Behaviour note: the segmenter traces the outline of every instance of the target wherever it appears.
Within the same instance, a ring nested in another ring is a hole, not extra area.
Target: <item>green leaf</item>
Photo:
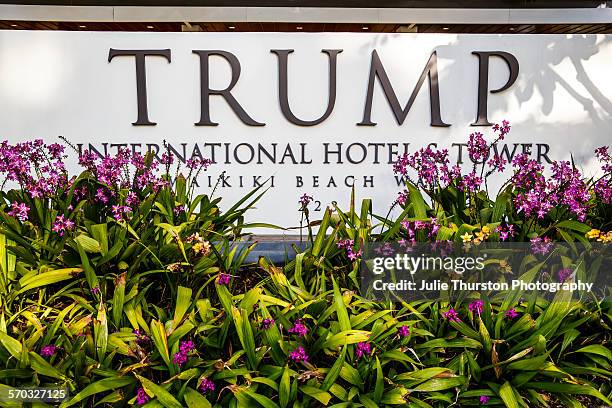
[[[324,241],[326,237],[327,229],[328,228],[331,216],[331,209],[326,207],[324,215],[322,220],[316,237],[311,251],[314,257],[318,257],[322,250]]]
[[[255,287],[244,294],[242,299],[239,304],[240,309],[244,309],[249,316],[253,311],[255,303],[256,304],[259,302],[262,291],[262,289],[258,287]]]
[[[218,296],[222,306],[228,316],[232,316],[232,311],[233,305],[232,300],[232,296],[231,294],[225,285],[214,285]]]
[[[123,314],[123,310],[125,299],[126,273],[124,272],[119,275],[115,280],[115,288],[113,294],[113,307],[112,312],[113,322],[117,328],[121,327],[121,319]]]
[[[178,286],[177,296],[174,314],[173,323],[173,328],[177,328],[180,324],[185,314],[191,305],[192,301],[191,302],[192,289],[181,286]]]
[[[268,345],[271,349],[271,354],[275,362],[279,365],[283,365],[286,361],[286,357],[285,353],[281,347],[282,341],[282,337],[279,330],[278,326],[276,324],[266,330],[263,330],[263,337],[264,343]],[[264,302],[260,302],[260,309],[261,309],[263,318],[272,318],[266,307]]]
[[[466,353],[468,360],[469,367],[472,374],[478,382],[479,380],[480,382],[481,374],[481,369],[475,358],[473,353],[470,351],[466,351]]]
[[[280,407],[269,398],[263,395],[257,393],[250,390],[246,390],[248,391],[244,391],[244,393],[257,402],[257,403],[265,408],[278,408]]]
[[[278,383],[272,379],[267,377],[255,377],[250,380],[254,383],[259,383],[264,384],[276,392],[278,392],[279,386],[278,388]]]
[[[22,343],[17,340],[13,338],[4,332],[0,331],[0,342],[13,357],[17,359],[20,359],[22,351]]]
[[[36,372],[41,375],[62,380],[69,382],[71,381],[61,372],[50,364],[38,354],[32,351],[29,352],[30,362],[30,367]]]
[[[104,305],[100,303],[97,315],[97,318],[93,320],[94,332],[94,336],[96,347],[98,357],[99,361],[103,361],[106,354],[107,347],[108,343],[108,327],[106,315],[106,311]]]
[[[363,389],[363,384],[364,386],[363,380],[360,375],[358,370],[353,367],[346,362],[345,362],[340,372],[340,377],[342,378],[351,384]]]
[[[346,389],[338,383],[334,383],[331,387],[329,391],[332,395],[336,397],[342,401],[346,401],[348,397],[348,393]]]
[[[170,360],[168,346],[167,337],[164,325],[160,322],[154,319],[151,323],[151,337],[155,345],[157,350],[164,361],[169,368],[172,364]]]
[[[285,408],[288,404],[290,399],[290,388],[291,390],[290,378],[289,367],[286,365],[284,368],[283,372],[279,386],[279,401],[281,408]]]
[[[208,400],[200,393],[190,387],[186,387],[184,397],[185,402],[188,408],[211,408],[212,406]]]
[[[381,408],[375,402],[370,399],[365,395],[360,395],[359,398],[360,403],[367,408]]]
[[[182,405],[167,390],[142,376],[136,375],[145,390],[153,394],[162,405],[167,408],[182,408]]]
[[[381,356],[383,366],[386,362],[393,361],[400,362],[398,361],[406,362],[417,365],[420,364],[404,352],[396,349],[395,350],[391,350],[384,352]]]
[[[407,187],[409,191],[409,195],[410,203],[413,204],[414,217],[422,219],[427,218],[426,205],[421,193],[417,188],[410,183],[407,183]]]
[[[345,345],[342,350],[339,357],[335,361],[333,365],[327,374],[320,388],[324,391],[328,391],[335,382],[340,373],[345,361],[345,358],[347,350],[347,346]]]
[[[468,338],[450,340],[442,339],[435,339],[416,346],[415,349],[440,348],[482,348],[482,344],[475,340]]]
[[[349,316],[337,283],[332,275],[334,299],[335,308],[337,315],[340,328],[343,331],[351,330],[351,326]]]
[[[564,383],[536,382],[527,383],[523,386],[526,388],[536,389],[555,393],[568,394],[589,395],[598,398],[610,406],[612,406],[612,402],[596,389],[588,385],[583,385]]]
[[[437,233],[436,238],[437,241],[450,241],[454,235],[456,231],[452,229],[445,226],[440,226]]]
[[[23,407],[23,403],[19,401],[9,401],[3,402],[5,401],[4,397],[2,402],[0,402],[0,406],[3,408],[21,408]],[[15,388],[1,383],[0,384],[0,393],[2,393],[2,395],[8,395],[8,391],[13,389]]]
[[[502,218],[506,211],[507,205],[508,207],[509,195],[506,193],[500,193],[497,198],[495,202],[491,219],[491,223],[496,223],[501,222]]]
[[[84,269],[86,279],[88,283],[90,289],[93,289],[99,287],[99,283],[96,274],[89,261],[87,254],[79,242],[76,242],[77,247],[80,257],[82,265],[83,271]]]
[[[332,397],[331,394],[316,387],[307,385],[304,385],[299,387],[300,390],[307,395],[315,399],[324,405],[327,405]]]
[[[304,257],[307,253],[300,253],[296,255],[295,260],[295,264],[294,273],[295,281],[300,288],[304,291],[306,291],[307,290],[302,279],[302,273],[303,267]]]
[[[592,345],[586,346],[576,351],[577,352],[583,353],[596,354],[604,357],[611,361],[612,361],[612,352],[607,348],[602,345],[594,344]]]
[[[75,238],[75,241],[78,242],[85,252],[90,253],[101,253],[101,247],[100,243],[96,240],[84,234],[81,234]]]
[[[429,392],[445,390],[451,388],[462,386],[465,382],[465,378],[460,376],[456,377],[446,378],[433,378],[417,386],[413,391],[418,391]]]
[[[368,341],[370,336],[370,332],[361,330],[346,330],[339,333],[335,334],[331,336],[323,343],[322,347],[332,349],[345,345]]]
[[[582,234],[585,234],[591,230],[592,228],[589,226],[580,222],[573,220],[565,220],[556,224],[556,227],[568,229],[576,231]]]
[[[408,390],[402,387],[397,387],[385,392],[383,397],[381,401],[380,401],[382,405],[405,405],[406,403],[405,395],[408,394]]]
[[[423,380],[432,378],[438,376],[443,373],[447,373],[451,371],[449,368],[443,367],[430,367],[427,368],[410,372],[406,372],[396,375],[395,378],[396,381],[405,380]]]
[[[251,323],[245,310],[233,307],[232,314],[236,330],[240,341],[246,353],[250,368],[253,370],[257,369],[258,361],[255,349],[255,342],[252,330]]]
[[[87,386],[81,391],[75,395],[72,399],[61,404],[59,408],[65,408],[74,405],[79,402],[84,400],[89,397],[96,394],[112,390],[114,390],[133,384],[136,380],[132,377],[109,377],[95,382]]]
[[[520,408],[517,398],[516,393],[512,387],[509,382],[506,381],[499,389],[499,395],[502,400],[507,408]]]
[[[124,401],[125,397],[124,393],[120,390],[115,390],[105,396],[99,400],[96,400],[95,405],[96,407],[101,406],[101,407],[112,406],[116,406],[117,403]]]
[[[546,362],[548,358],[548,354],[538,356],[534,357],[513,362],[507,365],[506,369],[513,370],[530,371],[534,371],[538,370],[542,368]]]
[[[381,400],[383,395],[384,389],[384,378],[381,365],[377,356],[376,359],[376,379],[373,397],[375,402],[378,404]]]
[[[21,279],[19,283],[21,287],[15,294],[17,295],[38,287],[45,286],[75,278],[73,277],[84,270],[81,268],[65,268],[37,274]]]
[[[108,340],[107,351],[115,352],[127,356],[131,356],[134,354],[130,348],[127,343],[123,340],[121,332],[115,332],[108,335]]]
[[[479,322],[479,331],[484,349],[487,353],[488,354],[490,354],[492,350],[492,344],[491,340],[490,335],[483,321],[479,316],[478,318]]]
[[[100,251],[104,256],[108,251],[108,231],[106,222],[101,224],[91,225],[91,234],[96,241],[100,247]]]

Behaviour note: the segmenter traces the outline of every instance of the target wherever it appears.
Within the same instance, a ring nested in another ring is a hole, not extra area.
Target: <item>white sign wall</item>
[[[226,206],[272,175],[273,185],[249,219],[286,226],[299,225],[298,197],[305,192],[314,197],[320,210],[333,200],[346,205],[354,183],[359,197],[372,197],[377,212],[386,212],[400,190],[389,163],[407,147],[409,151],[433,143],[449,149],[452,158],[468,160],[464,144],[470,132],[492,133],[486,127],[472,126],[478,115],[479,57],[474,52],[496,51],[511,54],[518,63],[518,77],[504,92],[489,92],[504,87],[511,77],[510,66],[500,55],[490,55],[486,88],[488,121],[510,120],[513,130],[506,141],[510,152],[530,151],[534,158],[555,160],[573,158],[589,172],[597,167],[592,160],[594,147],[609,145],[612,116],[612,35],[435,35],[411,34],[157,33],[2,31],[0,35],[0,136],[13,142],[37,137],[56,142],[60,134],[77,144],[113,154],[120,144],[144,153],[167,141],[180,153],[190,157],[195,150],[217,162],[200,179],[201,191],[210,191],[222,170],[228,177],[218,190]],[[377,76],[372,84],[371,126],[356,125],[363,122],[372,57],[375,51],[403,110],[434,51],[438,80],[440,118],[448,127],[432,126],[430,87],[426,76],[400,126]],[[223,51],[230,54],[209,56],[209,89],[224,90],[232,80],[231,54],[240,62],[240,74],[230,92],[240,107],[258,126],[246,125],[222,95],[210,95],[210,121],[218,126],[195,125],[202,120],[201,51]],[[321,117],[328,107],[330,68],[330,50],[336,50],[336,100],[328,118],[312,126],[294,124],[282,113],[279,95],[279,53],[270,50],[295,50],[287,55],[288,105],[294,116],[307,123]],[[135,56],[116,55],[109,61],[109,50],[169,50],[168,56],[145,56],[147,120],[157,125],[132,125],[139,119]]]

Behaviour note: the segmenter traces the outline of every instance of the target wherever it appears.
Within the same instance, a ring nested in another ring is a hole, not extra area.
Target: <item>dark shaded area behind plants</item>
[[[307,247],[284,265],[274,265],[262,258],[256,265],[245,265],[245,258],[254,246],[235,246],[245,235],[244,215],[265,193],[257,188],[225,211],[219,210],[220,199],[194,193],[193,180],[212,163],[195,159],[178,168],[168,153],[160,161],[127,152],[101,159],[87,153],[81,157],[82,173],[72,178],[64,169],[64,147],[36,141],[16,145],[0,144],[0,173],[19,188],[3,189],[0,216],[0,392],[15,386],[65,385],[71,395],[61,406],[154,406],[373,407],[396,405],[434,407],[483,405],[515,407],[611,405],[610,303],[588,299],[578,302],[524,298],[516,294],[490,300],[487,293],[473,294],[463,302],[373,302],[359,295],[358,277],[364,242],[458,241],[476,245],[485,241],[530,241],[537,246],[552,241],[611,242],[612,161],[606,147],[595,151],[604,171],[601,179],[587,179],[570,163],[554,163],[549,172],[526,157],[505,158],[496,156],[494,146],[510,132],[507,122],[493,128],[495,139],[489,144],[481,134],[471,134],[468,149],[474,166],[467,174],[449,165],[448,152],[424,149],[399,159],[394,170],[406,178],[406,188],[395,201],[397,217],[372,214],[371,201],[351,202],[349,208],[329,207],[321,220],[309,220],[310,197],[305,193],[298,203],[308,226]],[[513,176],[493,198],[487,193],[486,177],[513,164]],[[525,262],[531,270],[543,265]]]

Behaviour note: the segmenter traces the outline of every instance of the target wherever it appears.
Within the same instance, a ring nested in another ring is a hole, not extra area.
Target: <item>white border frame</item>
[[[121,6],[63,6],[11,5],[1,4],[0,9],[0,20],[27,21],[115,22],[231,22],[235,23],[258,22],[393,24],[603,24],[612,23],[612,8],[529,9],[469,9],[395,8],[325,8],[259,7],[143,7]]]

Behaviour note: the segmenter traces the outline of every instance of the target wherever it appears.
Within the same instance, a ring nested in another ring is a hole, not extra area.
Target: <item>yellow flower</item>
[[[506,272],[512,272],[512,268],[506,260],[500,260],[499,262],[500,268],[501,268]]]
[[[211,249],[211,245],[208,241],[204,241],[202,242],[197,242],[193,244],[192,249],[194,253],[199,254],[205,256],[209,254]]]
[[[610,231],[604,234],[600,234],[597,240],[598,242],[607,243],[611,243],[612,241],[612,231]]]
[[[173,263],[166,266],[166,268],[168,271],[175,272],[179,272],[181,268],[181,264],[177,262],[178,263]]]
[[[461,236],[462,239],[464,243],[470,242],[472,240],[473,236],[473,235],[466,232],[465,234]]]
[[[591,229],[590,231],[586,233],[586,237],[590,239],[594,239],[599,237],[601,233],[601,231],[596,229]]]
[[[203,241],[201,237],[200,238],[199,233],[196,232],[188,237],[187,237],[186,241],[190,243],[193,242],[201,242]]]
[[[478,238],[482,241],[486,240],[490,235],[491,229],[486,225],[482,227],[480,232],[478,233],[477,234],[477,238]]]

